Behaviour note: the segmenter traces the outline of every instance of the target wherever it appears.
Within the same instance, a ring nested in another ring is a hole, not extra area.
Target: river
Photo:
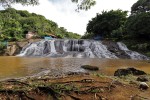
[[[0,80],[4,79],[17,78],[28,76],[36,75],[37,74],[46,71],[50,71],[51,74],[54,74],[68,72],[85,72],[87,71],[79,67],[82,65],[86,65],[85,64],[97,66],[100,68],[99,73],[103,73],[107,75],[113,75],[116,69],[120,68],[131,67],[135,67],[144,71],[150,74],[150,65],[149,61],[134,60],[116,59],[109,59],[91,58],[61,58],[37,57],[39,58],[33,57],[0,57]]]

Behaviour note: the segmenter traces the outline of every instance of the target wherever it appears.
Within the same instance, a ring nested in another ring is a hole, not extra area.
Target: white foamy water
[[[63,57],[70,58],[74,57],[79,58],[114,58],[116,59],[121,57],[135,59],[147,60],[148,59],[147,57],[143,55],[138,53],[139,52],[132,51],[127,48],[126,45],[120,42],[115,43],[116,46],[110,50],[109,51],[108,46],[103,44],[102,41],[86,40],[67,39],[65,39],[56,39],[52,40],[45,40],[37,42],[31,43],[24,47],[21,52],[18,56],[37,56],[44,57],[42,56],[51,57]],[[119,51],[114,51],[117,49]],[[120,52],[122,53],[119,53]]]

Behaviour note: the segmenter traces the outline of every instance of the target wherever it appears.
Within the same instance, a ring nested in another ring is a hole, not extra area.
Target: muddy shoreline
[[[32,100],[39,100],[39,98],[43,100],[60,100],[58,99],[65,100],[94,100],[121,100],[119,99],[128,100],[140,100],[144,98],[146,99],[144,100],[149,100],[150,98],[149,93],[150,95],[150,89],[146,90],[140,90],[139,87],[139,82],[135,80],[138,76],[129,75],[123,77],[107,76],[103,74],[99,73],[81,73],[69,72],[71,73],[66,73],[65,75],[54,77],[48,76],[50,75],[46,75],[35,77],[28,77],[20,79],[10,79],[3,81],[0,82],[0,99],[6,100],[7,99],[11,99]],[[150,75],[147,75],[148,78],[150,78]],[[150,85],[150,82],[147,82],[148,85]]]

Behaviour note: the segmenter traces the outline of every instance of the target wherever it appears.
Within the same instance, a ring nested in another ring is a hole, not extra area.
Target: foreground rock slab
[[[60,100],[58,99],[65,100],[137,100],[137,98],[146,98],[146,100],[149,100],[150,98],[149,96],[150,92],[149,88],[145,91],[144,92],[139,89],[137,85],[136,87],[135,84],[130,84],[121,82],[118,77],[113,78],[103,75],[103,76],[92,74],[79,74],[81,73],[75,74],[74,73],[65,77],[53,78],[48,78],[48,76],[39,78],[30,78],[23,80],[16,80],[14,79],[0,82],[0,99],[3,100],[52,100]],[[101,73],[96,73],[99,74]]]

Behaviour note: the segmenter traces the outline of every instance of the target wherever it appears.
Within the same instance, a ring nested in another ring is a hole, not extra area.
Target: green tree
[[[17,3],[15,4],[19,3],[23,5],[38,5],[39,3],[39,1],[37,0],[0,0],[0,5],[1,5],[5,7],[11,7],[11,5]]]
[[[86,35],[89,34],[99,35],[104,37],[105,38],[111,38],[114,31],[117,30],[125,24],[127,17],[127,11],[117,10],[112,10],[110,11],[104,11],[100,14],[97,14],[97,16],[91,20],[89,22],[87,25],[87,29],[86,27],[87,32]]]
[[[145,12],[141,13],[140,13],[136,15],[132,16],[129,17],[126,24],[126,30],[130,38],[139,39],[145,40],[149,40],[150,38],[150,23],[149,25],[150,21],[150,12],[144,13]]]
[[[150,11],[150,0],[138,0],[137,2],[133,4],[131,8],[131,12],[134,13],[146,12]]]
[[[7,7],[5,8],[11,7],[12,4],[16,4],[19,3],[23,5],[38,5],[39,4],[39,0],[0,0],[0,5],[4,6],[2,7]],[[71,0],[72,2],[77,4],[77,8],[76,11],[83,10],[88,10],[93,6],[96,4],[96,0]]]
[[[91,39],[95,36],[94,35],[93,33],[87,33],[87,32],[80,38],[83,39]]]
[[[31,16],[29,12],[25,10],[23,11],[24,10],[20,11],[17,11],[18,14],[22,17],[30,17]]]
[[[96,4],[96,0],[71,0],[72,2],[77,3],[77,7],[76,11],[83,10],[88,10],[93,6]]]

